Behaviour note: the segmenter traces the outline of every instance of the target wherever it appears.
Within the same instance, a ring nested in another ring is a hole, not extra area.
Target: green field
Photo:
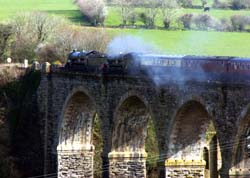
[[[5,20],[12,17],[14,15],[18,12],[31,11],[42,11],[47,12],[51,14],[54,14],[62,16],[68,18],[72,21],[77,23],[81,22],[81,14],[76,6],[72,3],[74,1],[70,0],[10,0],[0,0],[0,20]]]
[[[212,32],[190,31],[176,31],[154,30],[144,30],[136,29],[138,30],[128,29],[108,29],[108,31],[112,36],[120,34],[130,34],[141,37],[146,41],[153,44],[163,52],[167,54],[175,54],[208,55],[238,56],[245,56],[250,57],[250,33]],[[81,23],[81,15],[77,8],[72,4],[72,0],[11,0],[13,1],[5,0],[0,0],[0,20],[4,21],[5,20],[12,17],[16,12],[38,10],[66,17],[75,23]],[[109,7],[109,13],[106,21],[106,25],[120,25],[120,18],[118,9],[114,7]],[[222,17],[228,17],[234,14],[250,14],[250,11],[214,10],[213,8],[209,13],[214,16],[219,18]],[[177,13],[184,13],[188,12],[199,13],[203,13],[202,10],[196,9],[182,9]],[[158,19],[158,24],[162,23],[159,17]]]
[[[154,46],[158,49],[160,49],[162,53],[169,54],[192,55],[207,55],[230,56],[235,56],[250,57],[250,33],[223,32],[215,32],[193,31],[175,31],[153,30],[137,30],[127,29],[125,30],[109,29],[109,32],[113,34],[121,34],[123,35],[130,34],[134,36],[139,37],[143,39]]]
[[[0,20],[5,20],[10,18],[18,12],[27,11],[35,11],[37,10],[47,12],[53,14],[59,15],[67,18],[75,23],[83,23],[81,14],[76,6],[72,2],[74,0],[11,0],[13,1],[7,0],[0,0]],[[107,9],[108,15],[106,19],[105,25],[110,26],[117,26],[121,24],[121,18],[119,12],[119,8],[115,7],[108,7]],[[211,9],[208,15],[218,18],[227,18],[235,14],[250,15],[250,10],[232,11],[234,10],[225,10]],[[176,16],[186,13],[190,13],[199,14],[204,13],[202,9],[177,9],[176,12]],[[156,25],[158,26],[162,26],[162,18],[160,14],[157,18]],[[200,0],[194,0],[194,4],[200,5]],[[138,7],[137,11],[142,11],[142,9]],[[137,24],[141,24],[139,21]],[[210,2],[211,5],[211,1]]]

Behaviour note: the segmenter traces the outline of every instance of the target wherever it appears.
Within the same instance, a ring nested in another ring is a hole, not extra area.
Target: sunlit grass
[[[229,56],[235,56],[250,57],[250,33],[223,32],[216,32],[194,31],[176,31],[154,30],[146,30],[118,29],[108,29],[109,32],[114,35],[125,35],[129,34],[143,38],[146,42],[150,43],[160,50],[163,53],[169,54],[192,55],[206,55]]]

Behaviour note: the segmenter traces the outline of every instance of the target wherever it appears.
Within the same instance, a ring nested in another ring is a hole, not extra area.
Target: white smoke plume
[[[122,35],[124,36],[119,36],[113,39],[109,44],[107,48],[107,51],[108,55],[113,56],[115,56],[121,54],[133,52],[138,53],[159,53],[159,51],[154,45],[150,44],[142,39],[143,38],[133,36],[131,35]]]

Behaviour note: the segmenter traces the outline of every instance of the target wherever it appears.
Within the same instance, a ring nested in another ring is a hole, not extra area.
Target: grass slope
[[[68,18],[72,21],[77,23],[81,22],[81,14],[76,6],[72,3],[74,1],[70,0],[10,0],[0,0],[0,20],[4,20],[8,18],[10,18],[18,12],[27,11],[44,11],[53,14],[60,15],[64,17]]]
[[[82,19],[81,14],[76,6],[72,2],[72,0],[10,0],[0,0],[0,20],[4,20],[13,16],[16,12],[25,11],[32,11],[36,10],[43,11],[54,14],[66,17],[72,21],[76,23],[83,23]],[[116,26],[121,23],[121,19],[119,11],[119,8],[115,7],[107,7],[108,15],[106,19],[105,25],[112,26]],[[212,10],[208,13],[212,16],[218,18],[226,17],[227,18],[235,14],[250,15],[250,11],[248,10],[235,11],[231,10],[226,10],[210,9]],[[176,16],[186,13],[190,13],[199,14],[204,13],[202,9],[177,9]],[[162,22],[162,18],[160,14],[157,18],[156,26],[163,26]],[[195,6],[200,4],[200,0],[195,0],[194,2]],[[142,11],[142,8],[137,8],[137,11]],[[213,1],[209,0],[209,5]],[[141,22],[136,22],[139,23]]]
[[[108,31],[113,35],[125,35],[129,34],[143,38],[145,41],[154,45],[163,53],[170,54],[193,55],[207,55],[230,56],[235,56],[250,57],[250,33],[223,32],[215,32],[193,31],[175,31],[153,30],[142,30],[122,29],[116,30],[118,29],[109,29]]]

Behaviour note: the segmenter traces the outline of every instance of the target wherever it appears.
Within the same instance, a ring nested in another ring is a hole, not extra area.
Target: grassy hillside
[[[208,55],[231,56],[237,56],[250,57],[250,33],[222,32],[215,32],[193,31],[175,31],[153,30],[146,30],[118,29],[120,30],[114,29],[109,29],[109,31],[112,35],[123,34],[121,35],[131,34],[135,36],[139,36],[149,43],[154,45],[164,53],[169,54],[199,55]]]
[[[10,18],[17,12],[24,11],[31,11],[38,10],[48,12],[48,13],[63,16],[76,23],[83,23],[82,19],[81,14],[76,6],[72,2],[72,0],[11,0],[13,1],[0,0],[0,21],[5,19]],[[105,25],[112,26],[118,26],[121,22],[121,18],[119,12],[119,8],[115,7],[107,7],[108,15],[106,19]],[[209,13],[212,16],[218,18],[229,17],[236,14],[250,15],[250,10],[242,10],[240,11],[212,9]],[[186,13],[190,13],[199,14],[204,13],[202,9],[178,9],[176,12],[176,16]],[[162,22],[162,18],[160,14],[157,18],[157,26],[163,26]],[[200,0],[196,0],[192,3],[199,6]],[[142,8],[137,8],[137,11],[142,11]],[[209,3],[210,5],[212,1],[210,0]]]
[[[6,20],[4,19],[11,18],[16,12],[25,11],[32,11],[36,10],[43,11],[53,14],[60,15],[66,17],[75,22],[80,22],[81,20],[81,14],[77,8],[73,3],[72,5],[72,0],[10,0],[0,0],[0,20]]]

